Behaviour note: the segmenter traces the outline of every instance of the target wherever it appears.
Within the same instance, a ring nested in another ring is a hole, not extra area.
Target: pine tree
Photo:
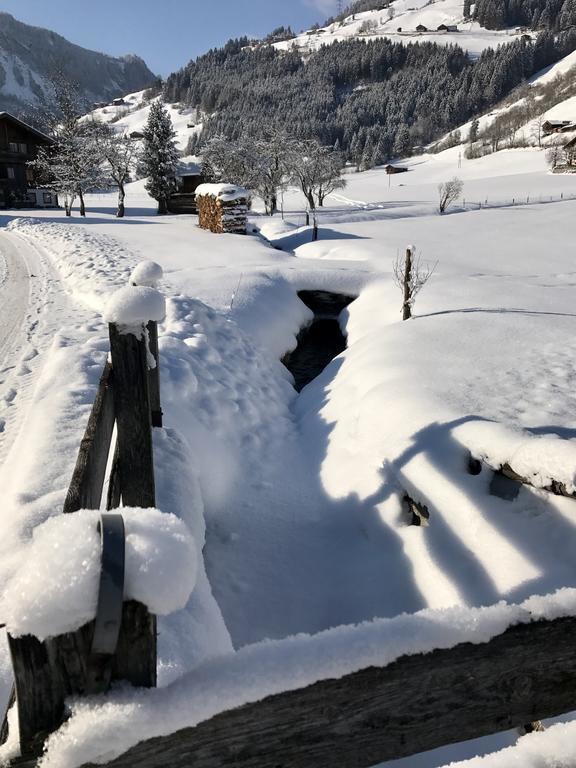
[[[470,144],[475,143],[478,139],[479,125],[479,121],[476,117],[473,121],[470,127],[469,136],[469,140]]]
[[[399,129],[396,135],[393,148],[394,155],[398,157],[402,157],[409,154],[411,147],[411,142],[410,133],[407,125],[402,125]]]
[[[165,215],[168,211],[168,200],[175,187],[175,176],[179,155],[174,139],[175,133],[169,113],[161,101],[157,100],[152,103],[147,123],[143,132],[144,137],[140,171],[147,179],[145,187],[148,192],[158,203],[158,215]]]

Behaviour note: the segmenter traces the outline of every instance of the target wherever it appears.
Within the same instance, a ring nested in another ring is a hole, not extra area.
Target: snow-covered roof
[[[179,177],[197,175],[202,175],[202,166],[198,162],[188,161],[183,159],[179,163],[177,167],[176,174]]]
[[[225,202],[249,198],[251,196],[249,191],[243,187],[222,183],[206,183],[199,186],[196,190],[196,196],[211,196],[216,198]]]
[[[33,134],[38,138],[50,144],[54,144],[54,140],[44,133],[38,130],[6,111],[0,111],[0,119],[7,119],[19,126],[21,128],[28,131]]]

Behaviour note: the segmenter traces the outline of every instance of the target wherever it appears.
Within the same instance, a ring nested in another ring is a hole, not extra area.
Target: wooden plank
[[[64,701],[67,696],[92,691],[96,682],[101,681],[103,671],[99,663],[88,662],[92,628],[91,623],[77,632],[49,639],[43,644],[31,635],[20,638],[8,637],[15,679],[15,691],[19,716],[20,742],[25,755],[40,755],[45,737],[61,724],[64,713]],[[81,509],[98,509],[100,505],[115,417],[111,378],[111,366],[106,364],[88,421],[63,509],[64,513],[72,513]],[[2,737],[7,736],[7,720],[2,728]],[[103,684],[98,682],[97,689]]]
[[[119,465],[119,452],[118,445],[116,445],[111,467],[108,489],[106,508],[108,511],[116,509],[120,506],[121,500],[120,472]]]
[[[118,472],[122,501],[125,506],[147,508],[155,506],[155,490],[149,383],[146,344],[143,337],[137,338],[133,333],[122,334],[113,323],[109,327],[114,384],[113,390],[117,426]],[[124,607],[118,650],[114,663],[113,679],[123,679],[137,686],[154,687],[156,682],[157,638],[156,619],[142,604],[128,602]]]
[[[449,650],[437,650],[428,654],[403,657],[385,668],[370,668],[337,680],[327,680],[298,691],[281,694],[219,715],[195,727],[141,743],[108,765],[119,768],[222,768],[335,768],[364,768],[453,743],[487,735],[574,710],[576,703],[575,617],[512,627],[488,643],[476,645],[466,643]]]
[[[81,444],[75,468],[64,505],[64,513],[70,513],[83,509],[99,509],[102,495],[108,457],[114,426],[115,415],[111,376],[111,366],[107,363],[104,370],[96,397]]]
[[[517,483],[525,485],[549,492],[555,495],[576,499],[576,493],[568,489],[566,485],[559,481],[552,479],[548,485],[543,487],[534,485],[529,479],[520,475],[507,463],[496,469],[485,461],[480,461],[469,454],[468,459],[468,470],[471,475],[479,475],[484,465],[497,474]]]
[[[130,333],[120,333],[113,323],[109,327],[114,384],[113,391],[117,426],[117,441],[119,453],[119,468],[122,499],[125,506],[146,508],[155,506],[155,489],[153,469],[153,458],[147,356],[145,340]]]
[[[527,485],[538,488],[541,490],[545,490],[553,494],[570,498],[576,498],[576,494],[567,488],[566,485],[556,480],[552,479],[549,485],[542,487],[536,486],[528,479],[515,472],[509,464],[504,464],[499,471],[500,473],[509,479],[525,485]]]
[[[69,695],[86,693],[88,689],[88,662],[92,631],[92,623],[76,632],[50,639],[43,643],[31,635],[18,638],[8,637],[14,674],[19,721],[20,742],[23,756],[36,756],[41,755],[45,738],[61,725],[64,715],[64,702]]]
[[[151,414],[151,425],[156,428],[161,428],[163,424],[163,415],[161,406],[160,383],[160,366],[158,336],[158,324],[154,321],[150,321],[147,326],[149,349],[156,363],[155,368],[150,369],[148,373],[149,379],[149,390]]]

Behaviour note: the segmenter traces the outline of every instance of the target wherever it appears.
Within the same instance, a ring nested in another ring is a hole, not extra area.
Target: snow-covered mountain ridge
[[[117,58],[101,53],[85,49],[68,41],[59,35],[49,30],[21,23],[8,13],[0,13],[0,108],[18,113],[32,106],[37,106],[50,99],[50,78],[59,71],[76,83],[80,94],[87,102],[107,101],[128,92],[144,88],[153,82],[154,76],[142,59],[132,54]]]

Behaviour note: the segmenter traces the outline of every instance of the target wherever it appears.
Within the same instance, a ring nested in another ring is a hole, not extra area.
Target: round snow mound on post
[[[143,286],[128,286],[118,290],[111,296],[106,305],[103,316],[105,322],[126,326],[133,326],[139,324],[145,324],[151,321],[162,321],[166,315],[165,297],[154,288]]]
[[[142,286],[155,288],[163,277],[163,270],[161,266],[154,261],[146,260],[147,261],[140,262],[134,269],[131,274],[129,282],[132,286]]]

